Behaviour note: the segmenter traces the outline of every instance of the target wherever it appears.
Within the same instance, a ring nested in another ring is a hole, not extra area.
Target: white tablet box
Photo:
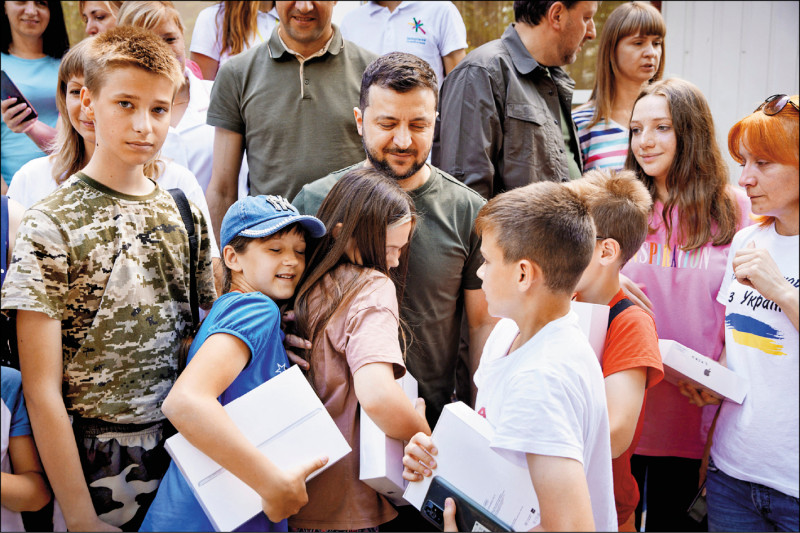
[[[511,526],[513,531],[527,531],[540,523],[539,505],[525,461],[513,462],[505,456],[490,448],[489,444],[494,434],[494,429],[488,421],[462,402],[457,402],[446,405],[431,437],[438,450],[436,460],[437,466],[432,473],[445,479],[494,515]],[[432,480],[432,476],[417,482],[409,482],[403,497],[413,506],[420,510]]]
[[[743,402],[749,388],[749,381],[724,366],[673,340],[660,339],[659,344],[665,375],[665,380],[676,385],[679,380],[686,380],[698,387],[708,389],[730,400],[740,404]]]
[[[360,406],[360,462],[359,479],[390,500],[396,505],[409,505],[401,496],[408,482],[402,478],[403,467],[402,462],[405,443],[399,440],[387,437],[365,412]],[[404,376],[396,381],[414,405],[418,395],[418,383],[408,371]]]
[[[579,326],[586,336],[598,359],[601,364],[607,332],[610,307],[606,305],[595,304],[583,302],[571,301],[571,309],[577,313],[579,321]]]
[[[223,407],[236,425],[253,444],[281,469],[288,469],[321,456],[328,456],[329,460],[325,467],[311,475],[309,479],[330,466],[352,450],[318,397],[297,366],[293,366],[285,371]],[[231,531],[262,511],[261,498],[254,490],[189,443],[180,433],[166,440],[165,447],[185,478],[216,531]]]

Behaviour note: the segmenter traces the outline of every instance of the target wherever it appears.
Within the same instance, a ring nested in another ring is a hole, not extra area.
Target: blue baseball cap
[[[269,236],[283,228],[294,223],[301,223],[312,237],[319,238],[327,232],[323,223],[315,217],[306,215],[300,215],[298,209],[281,196],[265,195],[246,197],[234,203],[227,212],[223,220],[220,233],[221,241],[220,247],[224,248],[233,238],[240,235],[250,238],[257,238]]]

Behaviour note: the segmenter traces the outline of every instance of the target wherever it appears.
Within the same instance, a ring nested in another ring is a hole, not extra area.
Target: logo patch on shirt
[[[415,33],[421,32],[424,34],[428,33],[421,27],[424,25],[421,19],[418,20],[414,17],[412,17],[413,22],[409,22],[408,24],[413,27]]]
[[[754,348],[770,355],[782,356],[787,354],[783,351],[783,346],[777,342],[783,339],[783,335],[778,331],[767,324],[748,316],[735,313],[732,313],[726,316],[726,326],[732,330],[733,340],[738,344]]]

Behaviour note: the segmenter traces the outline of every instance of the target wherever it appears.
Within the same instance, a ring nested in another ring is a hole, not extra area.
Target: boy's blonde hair
[[[593,254],[595,241],[595,228],[587,205],[576,193],[555,182],[538,182],[530,185],[503,193],[490,200],[479,212],[475,222],[476,231],[480,237],[485,231],[493,231],[506,262],[514,262],[526,259],[539,265],[542,270],[546,287],[554,292],[572,294],[583,272],[590,262]]]
[[[620,268],[635,254],[647,237],[649,216],[652,205],[652,199],[649,192],[642,182],[638,180],[635,173],[630,170],[593,169],[586,172],[582,178],[565,184],[585,201],[594,220],[598,238],[611,238],[619,243],[621,260]]]
[[[117,68],[134,67],[139,68],[146,72],[167,78],[173,85],[173,98],[178,89],[184,82],[184,76],[179,63],[169,46],[156,34],[146,29],[130,26],[118,26],[92,38],[86,53],[84,64],[84,84],[93,93],[98,93],[110,71]]]
[[[59,185],[86,166],[88,159],[85,141],[72,124],[67,107],[67,90],[69,82],[75,77],[84,77],[85,73],[84,65],[87,48],[92,43],[91,39],[84,39],[71,47],[60,63],[58,75],[58,83],[56,95],[56,106],[59,112],[57,134],[51,145],[52,176],[55,182]],[[161,159],[155,158],[145,163],[143,171],[146,177],[156,180],[163,174],[165,164]]]

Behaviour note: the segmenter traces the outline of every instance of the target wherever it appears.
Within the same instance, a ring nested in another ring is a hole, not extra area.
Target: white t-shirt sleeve
[[[211,258],[220,258],[220,252],[214,234],[207,202],[202,189],[193,173],[186,168],[172,162],[167,162],[163,176],[158,180],[159,186],[165,189],[177,188],[182,190],[188,199],[200,209],[206,221],[209,228],[209,235],[211,247]]]
[[[59,187],[52,176],[52,162],[49,156],[36,158],[24,164],[14,175],[6,196],[15,200],[27,209],[37,202],[43,199]]]
[[[466,28],[460,13],[456,7],[452,2],[442,2],[445,8],[439,20],[440,27],[439,33],[442,37],[439,46],[439,53],[443,57],[457,50],[467,48],[467,33]]]
[[[584,394],[574,380],[553,368],[516,372],[505,388],[505,397],[500,417],[495,424],[495,435],[491,443],[492,448],[520,453],[564,457],[584,463],[583,442],[583,429],[588,412]]]
[[[217,21],[222,19],[222,3],[204,9],[198,14],[193,31],[190,52],[199,53],[218,61],[220,60],[221,44],[220,39],[221,31]]]

